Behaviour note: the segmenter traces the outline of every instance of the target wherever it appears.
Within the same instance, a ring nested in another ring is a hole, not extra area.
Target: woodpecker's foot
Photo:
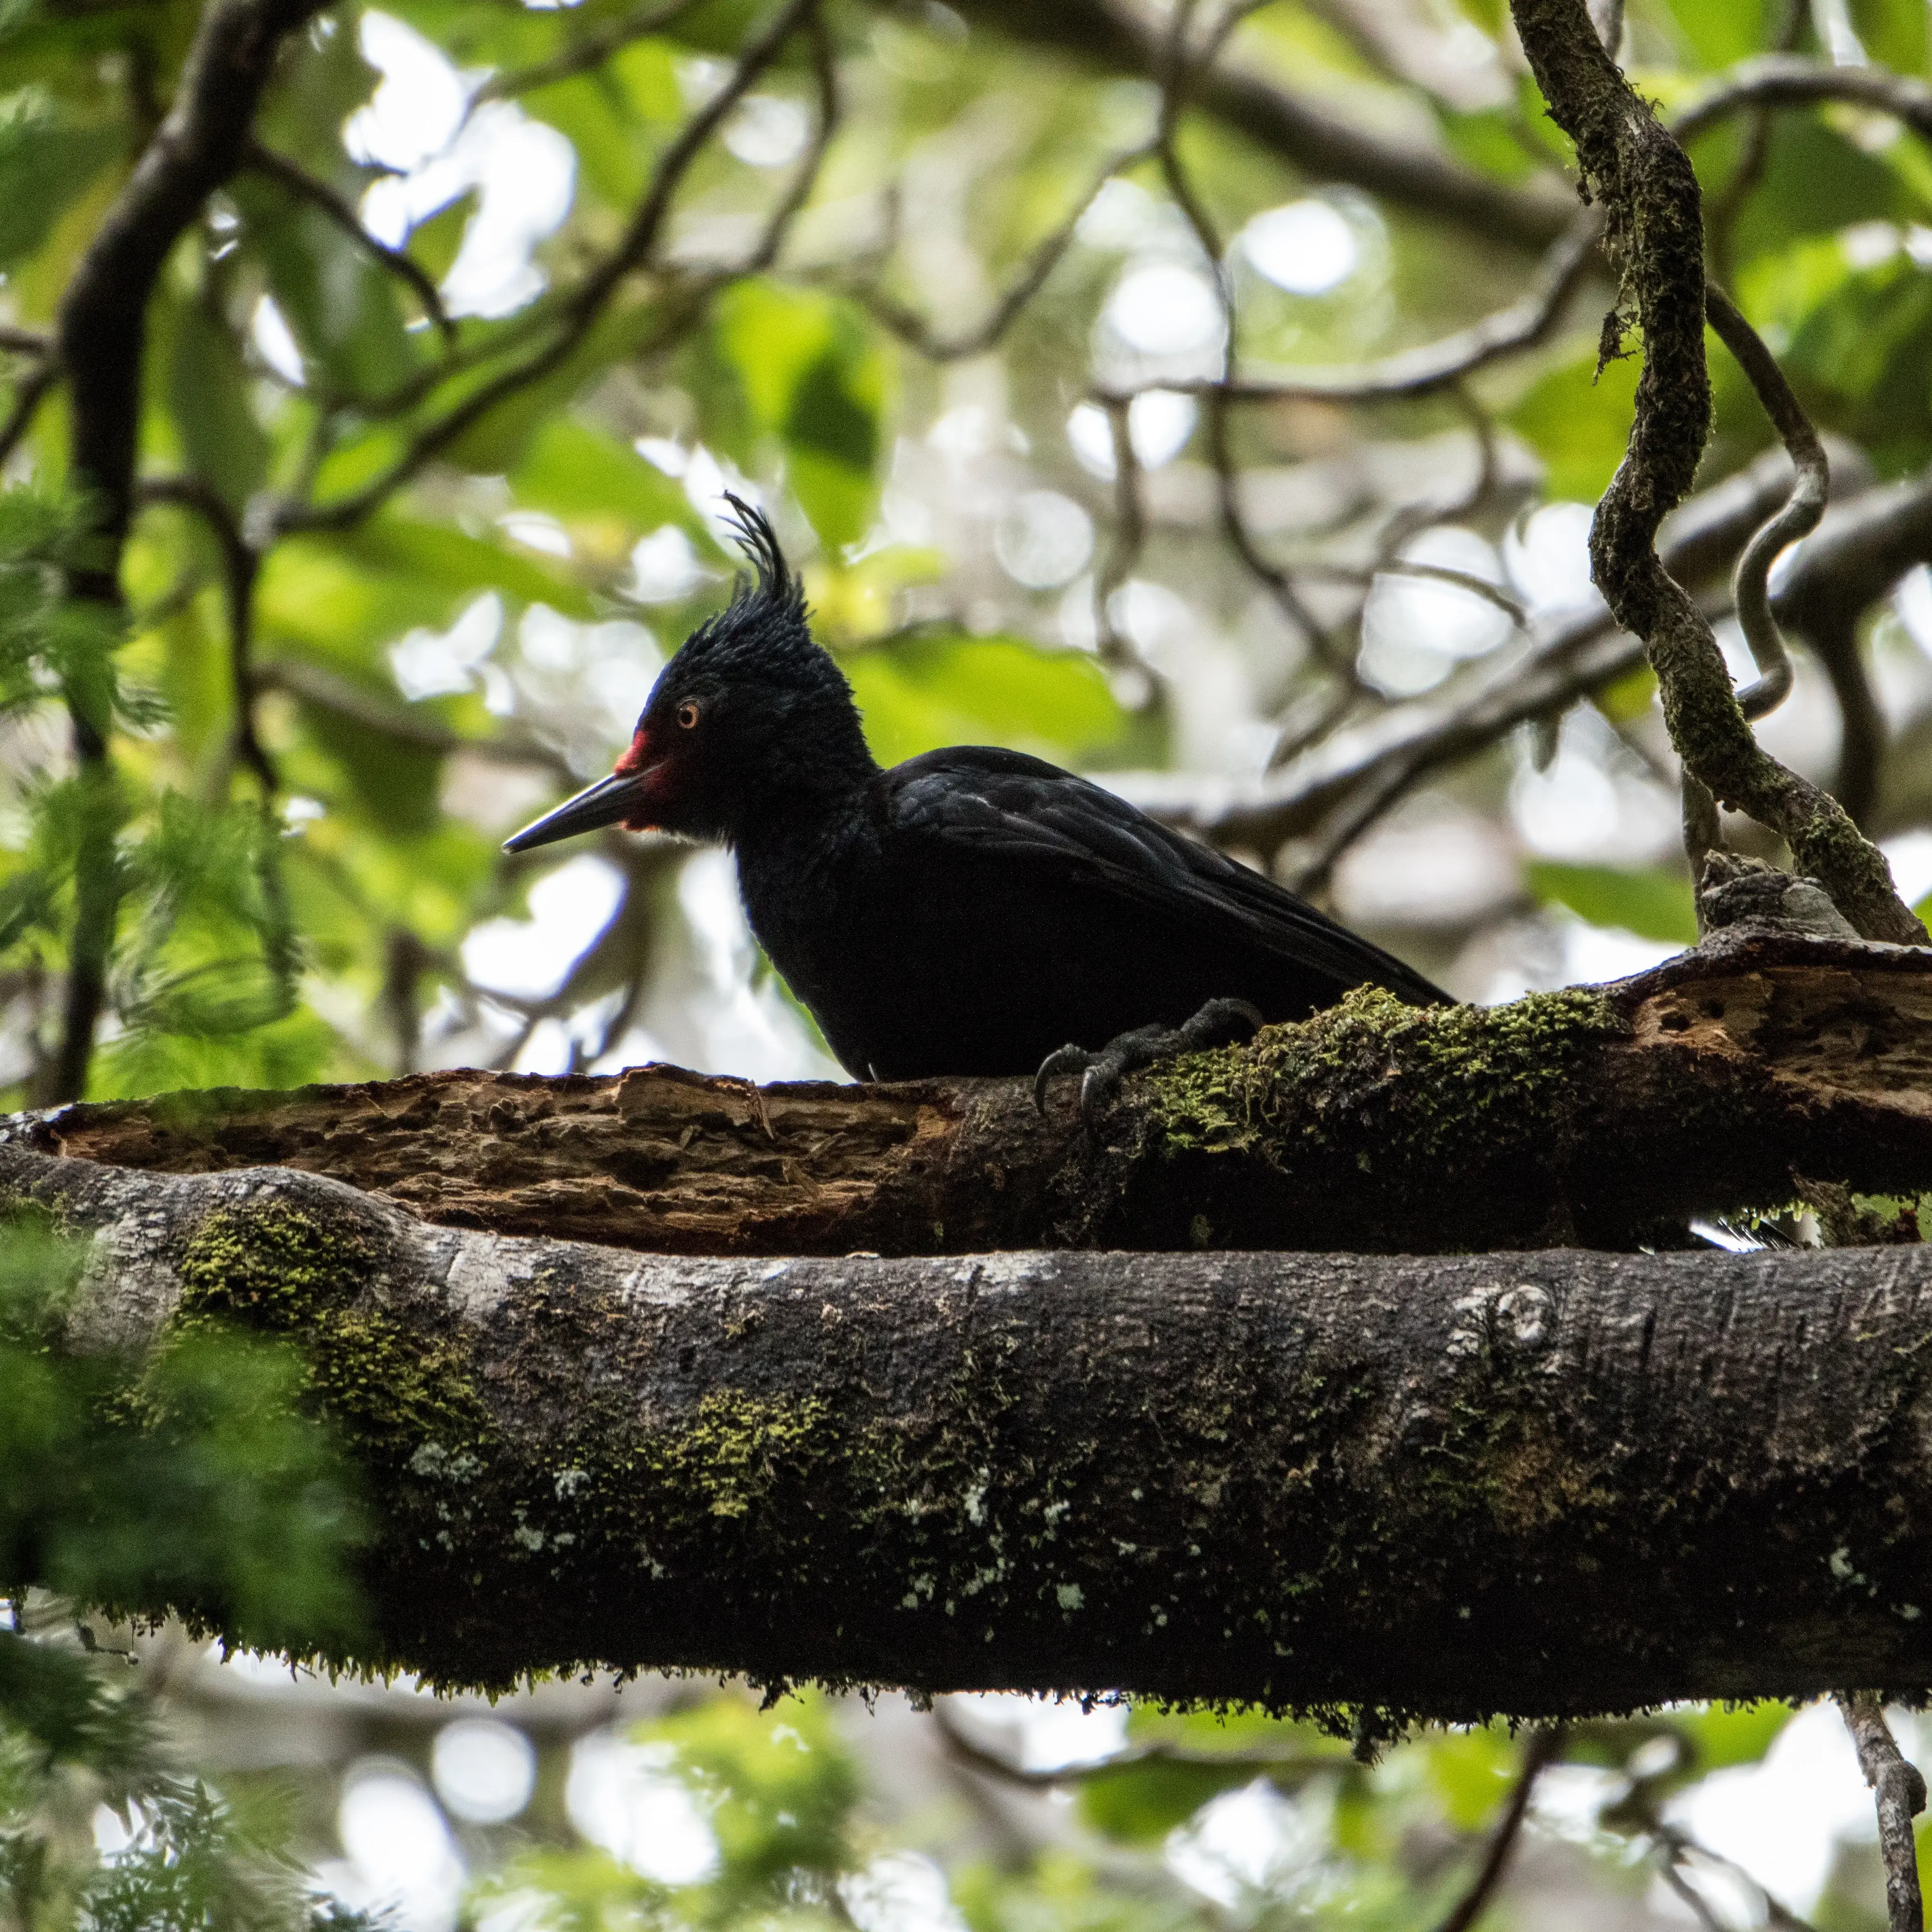
[[[1077,1072],[1082,1074],[1079,1105],[1082,1119],[1090,1130],[1095,1128],[1100,1112],[1128,1073],[1164,1059],[1248,1039],[1265,1023],[1258,1008],[1243,999],[1224,998],[1210,1000],[1180,1027],[1170,1028],[1156,1024],[1123,1033],[1095,1052],[1071,1043],[1048,1055],[1035,1074],[1034,1090],[1036,1110],[1046,1114],[1047,1084],[1057,1075]]]

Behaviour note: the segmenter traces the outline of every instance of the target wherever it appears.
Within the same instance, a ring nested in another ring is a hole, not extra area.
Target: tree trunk
[[[1450,1258],[1025,1253],[956,1259],[698,1259],[436,1228],[332,1180],[283,1168],[158,1176],[0,1148],[0,1195],[38,1197],[100,1241],[74,1331],[82,1346],[142,1346],[172,1324],[229,1318],[294,1338],[381,1511],[366,1561],[379,1639],[358,1662],[418,1669],[440,1682],[500,1685],[533,1668],[680,1666],[916,1687],[1089,1689],[1450,1718],[1588,1712],[1678,1699],[1805,1694],[1846,1684],[1905,1690],[1932,1675],[1932,1258],[1923,1247],[1622,1257],[1564,1250]]]
[[[446,1225],[688,1254],[952,1254],[1022,1247],[1253,1248],[1424,1252],[1571,1244],[1612,1247],[1682,1246],[1690,1214],[1778,1207],[1792,1198],[1795,1174],[1882,1192],[1932,1188],[1932,952],[1732,929],[1694,952],[1616,986],[1533,996],[1500,1008],[1418,1010],[1368,992],[1300,1026],[1270,1029],[1252,1047],[1193,1058],[1133,1081],[1096,1137],[1082,1130],[1063,1090],[1043,1122],[1022,1081],[934,1081],[884,1087],[754,1086],[654,1066],[607,1078],[498,1076],[466,1070],[289,1094],[202,1094],[64,1109],[0,1124],[0,1142],[143,1168],[197,1172],[273,1163],[332,1175]]]

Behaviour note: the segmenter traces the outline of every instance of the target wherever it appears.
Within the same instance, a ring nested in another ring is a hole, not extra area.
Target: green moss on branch
[[[314,1397],[360,1457],[404,1465],[430,1444],[445,1455],[480,1453],[490,1431],[488,1412],[474,1386],[466,1352],[452,1324],[431,1335],[373,1303],[368,1292],[382,1260],[374,1238],[346,1215],[334,1221],[323,1213],[270,1202],[208,1215],[190,1238],[179,1268],[182,1293],[170,1327],[178,1333],[217,1322],[232,1322],[294,1340],[304,1358]]]
[[[1552,1121],[1580,1057],[1591,1047],[1629,1035],[1629,1024],[1598,992],[1586,987],[1530,995],[1504,1006],[1415,1008],[1380,988],[1363,987],[1306,1023],[1266,1029],[1250,1045],[1186,1057],[1150,1077],[1147,1124],[1152,1144],[1162,1152],[1240,1151],[1286,1164],[1304,1148],[1359,1145],[1366,1172],[1380,1157],[1394,1165],[1487,1156],[1499,1132],[1514,1142]]]

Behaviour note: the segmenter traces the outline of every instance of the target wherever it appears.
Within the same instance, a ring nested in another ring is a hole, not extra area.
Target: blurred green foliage
[[[1212,1927],[1366,1926],[1404,1932],[1442,1923],[1472,1886],[1521,1781],[1526,1740],[1501,1724],[1418,1734],[1367,1762],[1313,1728],[1255,1715],[1130,1710],[1120,1750],[1060,1774],[1078,1828],[1049,1800],[1044,1814],[1012,1813],[990,1849],[943,1798],[931,1759],[919,1760],[922,1804],[880,1784],[896,1762],[874,1713],[807,1694],[766,1708],[730,1689],[691,1700],[626,1732],[640,1776],[680,1786],[710,1844],[707,1858],[681,1840],[675,1858],[703,1874],[674,1882],[646,1875],[668,1856],[662,1840],[646,1838],[622,1857],[597,1846],[514,1848],[472,1890],[470,1909],[487,1924],[501,1913],[577,1932],[643,1927],[714,1928],[964,1924],[972,1932],[1205,1932]],[[1788,1706],[1691,1708],[1572,1726],[1559,1742],[1534,1820],[1513,1847],[1515,1863],[1534,1866],[1527,1906],[1513,1906],[1506,1889],[1475,1923],[1500,1927],[1552,1909],[1592,1924],[1592,1887],[1606,1912],[1640,1914],[1645,1892],[1662,1893],[1658,1860],[1676,1855],[1695,1881],[1722,1875],[1723,1860],[1687,1844],[1677,1808],[1705,1777],[1759,1764],[1794,1716]],[[997,1768],[1013,1761],[998,1738],[1013,1712],[980,1712],[957,1700],[937,1721],[956,1777],[998,1804],[1040,1805]],[[1875,1864],[1842,1856],[1814,1915],[1823,1927],[1864,1928]],[[1742,1881],[1734,1869],[1707,1897],[1723,1914]]]
[[[233,1643],[304,1652],[321,1642],[354,1640],[361,1605],[350,1564],[362,1522],[346,1472],[320,1427],[299,1413],[304,1372],[292,1354],[256,1339],[205,1328],[144,1354],[80,1345],[71,1337],[88,1250],[45,1215],[28,1211],[0,1222],[0,1564],[8,1592],[8,1626],[0,1630],[0,1923],[53,1928],[317,1928],[328,1920],[282,1846],[286,1829],[270,1802],[215,1797],[164,1742],[150,1689],[117,1658],[92,1653],[87,1629],[62,1606],[171,1606]],[[111,1861],[98,1857],[89,1811],[104,1804],[118,1814],[125,1843]]]
[[[1688,880],[1679,874],[1659,870],[1642,872],[1537,860],[1527,864],[1525,873],[1532,890],[1544,903],[1562,905],[1593,926],[1626,931],[1642,938],[1693,946],[1698,938],[1695,908]]]
[[[183,487],[139,507],[122,570],[125,618],[62,594],[88,562],[56,392],[39,409],[0,489],[0,1026],[8,1103],[46,1098],[77,914],[76,870],[106,856],[113,943],[94,1096],[394,1072],[446,1008],[473,1011],[465,939],[526,908],[542,866],[506,864],[497,848],[525,811],[608,766],[652,666],[725,596],[737,560],[705,493],[748,478],[803,565],[820,630],[854,682],[883,760],[960,741],[995,742],[1088,767],[1164,762],[1168,722],[1211,684],[1190,636],[1150,651],[1168,703],[1135,710],[1132,684],[1067,646],[1064,610],[1106,574],[1107,532],[1055,581],[1001,574],[997,534],[976,494],[1050,484],[1103,526],[1112,488],[1067,442],[1121,283],[1189,247],[1158,168],[1142,162],[1042,276],[1036,297],[983,356],[928,360],[907,336],[968,335],[1152,122],[1146,82],[1012,42],[944,7],[826,8],[826,44],[789,44],[757,82],[754,116],[705,145],[666,211],[661,258],[546,361],[536,356],[582,279],[625,234],[664,158],[763,16],[748,0],[708,0],[656,16],[604,60],[546,78],[528,70],[632,16],[630,1],[344,0],[289,47],[256,130],[373,226],[394,182],[344,122],[370,103],[368,27],[420,34],[469,84],[525,74],[474,114],[546,131],[568,147],[568,211],[530,253],[529,286],[459,316],[446,346],[418,295],[312,197],[244,170],[183,238],[145,319],[141,472]],[[140,1681],[88,1654],[62,1604],[170,1600],[234,1637],[298,1649],[353,1628],[358,1515],[291,1358],[216,1332],[179,1337],[150,1360],[80,1355],[63,1325],[83,1262],[50,1226],[0,1233],[0,1923],[38,1928],[299,1926],[316,1912],[286,1859],[285,1822],[243,1781],[218,1796],[158,1743]],[[1503,1728],[1431,1734],[1358,1763],[1335,1740],[1250,1714],[1135,1711],[1130,1751],[1083,1777],[1053,1845],[957,1849],[950,1814],[909,1840],[948,1866],[952,1901],[973,1932],[1215,1932],[1232,1922],[1412,1928],[1432,1922],[1480,1858],[1521,1762]],[[1860,444],[1886,474],[1932,461],[1932,159],[1918,137],[1843,106],[1784,111],[1722,238],[1738,296],[1824,428]],[[734,1692],[644,1726],[639,1744],[707,1820],[715,1869],[668,1886],[604,1852],[532,1832],[475,1887],[464,1922],[592,1928],[842,1926],[892,1846],[872,1818],[846,1714],[814,1697],[759,1712]],[[1444,336],[1521,294],[1528,259],[1321,180],[1205,116],[1183,118],[1250,348],[1286,364],[1333,364]],[[0,268],[7,320],[44,330],[178,79],[202,3],[0,4]],[[1506,57],[1482,103],[1430,85],[1456,64],[1438,50],[1394,73],[1354,10],[1276,0],[1242,29],[1239,56],[1366,126],[1442,146],[1478,173],[1558,190],[1569,152]],[[1650,1883],[1659,1806],[1774,1744],[1783,1706],[1672,1713],[1573,1730],[1566,1774],[1601,1775],[1596,1820],[1576,1834],[1604,1887]],[[1638,360],[1599,368],[1597,316],[1609,290],[1531,353],[1485,370],[1469,394],[1540,467],[1520,505],[1590,500],[1622,457]],[[1765,51],[1786,11],[1775,0],[1631,0],[1630,65],[1666,109],[1702,92],[1728,64]],[[1461,422],[1438,402],[1257,411],[1237,425],[1235,455],[1280,473],[1420,446]],[[1138,569],[1186,588],[1223,641],[1256,623],[1254,585],[1228,570],[1194,433]],[[1532,896],[1593,922],[1685,944],[1694,936],[1688,888],[1660,869],[1529,865]],[[1211,1906],[1177,1882],[1162,1852],[1200,1840],[1218,1803],[1280,1810],[1298,1857]],[[1318,199],[1340,212],[1360,272],[1298,292],[1262,274],[1237,238],[1255,217]],[[1923,0],[1854,0],[1798,21],[1800,52],[1838,58],[1828,27],[1904,74],[1927,78]],[[437,205],[382,218],[430,276],[452,282],[486,221],[487,186],[446,167]],[[672,897],[643,861],[594,970],[597,994],[636,991],[658,960]],[[1251,656],[1254,718],[1277,722],[1324,687],[1271,617]],[[1718,357],[1714,476],[1768,444],[1769,429]],[[1748,164],[1740,124],[1694,146],[1714,210]],[[795,175],[821,112],[820,58],[836,70],[844,114],[815,182]],[[238,638],[224,536],[261,550]],[[87,1827],[97,1802],[119,1806],[129,1849],[104,1862]],[[1621,727],[1649,716],[1654,687],[1626,679],[1600,705]],[[110,747],[105,772],[82,774],[67,755],[75,718]],[[1506,40],[1506,0],[1456,0],[1461,25]],[[760,249],[762,225],[796,185],[803,202],[784,244]],[[782,164],[759,159],[754,139],[794,124],[806,138]],[[1850,1890],[1825,1902],[1819,1924],[1862,1924]],[[922,308],[937,258],[964,291]]]
[[[0,704],[20,717],[0,815],[0,1072],[15,1102],[52,1091],[80,868],[98,871],[115,944],[92,1094],[367,1076],[421,1054],[425,1024],[485,1056],[515,1036],[525,1010],[470,983],[462,944],[488,921],[518,915],[552,860],[506,865],[496,844],[522,812],[608,765],[658,658],[722,597],[736,562],[704,494],[746,478],[764,492],[806,572],[822,634],[844,655],[882,760],[956,741],[996,741],[1088,768],[1163,763],[1189,670],[1163,658],[1164,704],[1060,640],[1088,575],[1018,587],[904,513],[910,500],[977,518],[964,467],[976,412],[1013,464],[1106,521],[1111,490],[1072,458],[1066,416],[1108,354],[1110,302],[1138,264],[1184,254],[1158,166],[1129,166],[982,357],[934,364],[917,345],[967,336],[1150,125],[1145,84],[1009,44],[966,16],[829,7],[823,42],[793,37],[659,208],[658,257],[565,328],[758,15],[743,0],[706,0],[645,22],[614,0],[554,10],[478,0],[343,1],[293,43],[260,113],[260,140],[456,290],[488,238],[490,190],[452,147],[397,199],[396,168],[344,130],[384,86],[370,50],[418,34],[451,74],[496,76],[470,122],[553,140],[568,154],[568,208],[531,250],[518,292],[476,300],[445,334],[414,289],[286,175],[242,169],[181,242],[149,305],[140,464],[184,487],[138,509],[124,562],[126,624],[78,620],[55,595],[74,523],[59,495],[69,416],[58,393],[33,417],[0,516]],[[1932,156],[1863,110],[1831,105],[1779,112],[1723,242],[1732,281],[1825,428],[1858,441],[1888,474],[1932,459]],[[1210,115],[1186,116],[1182,156],[1221,232],[1248,352],[1282,364],[1342,362],[1441,338],[1521,292],[1526,262],[1298,170]],[[164,104],[200,10],[196,0],[73,12],[22,0],[0,17],[0,262],[15,323],[43,328]],[[1303,0],[1274,0],[1240,28],[1240,57],[1362,106],[1430,121],[1462,164],[1501,182],[1553,182],[1568,153],[1520,72],[1486,99],[1429,88]],[[1540,463],[1544,500],[1591,500],[1621,459],[1638,356],[1598,365],[1591,314],[1483,374],[1470,394]],[[1765,45],[1783,14],[1758,0],[1633,0],[1632,70],[1669,108]],[[1315,196],[1342,222],[1355,266],[1333,285],[1270,279],[1240,238],[1252,218]],[[580,982],[637,999],[672,906],[641,891]],[[1647,900],[1540,868],[1533,892],[1658,938],[1684,931],[1658,880]],[[1336,422],[1291,410],[1239,418],[1234,458],[1283,466],[1331,448]],[[1197,540],[1160,534],[1144,568],[1186,584],[1223,630],[1252,621]],[[1921,74],[1926,29],[1916,5],[1858,0],[1844,20],[1869,56]],[[1714,464],[1741,461],[1770,440],[1761,412],[1719,355]],[[58,755],[64,704],[106,724],[112,772],[82,784]],[[1275,640],[1250,681],[1268,715],[1286,716],[1320,682]],[[1720,212],[1750,146],[1733,122],[1693,144],[1709,206]],[[261,551],[240,670],[221,518]],[[1430,402],[1366,412],[1348,434],[1426,440],[1450,419]],[[1468,0],[1466,32],[1502,34],[1502,0]],[[840,118],[809,177],[828,100]],[[932,310],[928,282],[970,292]]]

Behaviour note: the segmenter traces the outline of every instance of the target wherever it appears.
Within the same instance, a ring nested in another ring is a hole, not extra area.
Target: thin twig
[[[464,752],[491,762],[547,771],[562,784],[574,788],[585,776],[556,749],[513,721],[494,739],[472,739],[444,726],[428,711],[394,703],[316,664],[296,658],[274,658],[254,666],[254,680],[256,690],[284,690],[303,703],[361,728],[434,754]]]
[[[1320,730],[1298,734],[1306,749],[1251,792],[1198,810],[1165,802],[1158,815],[1213,841],[1257,851],[1271,860],[1288,840],[1306,835],[1362,787],[1377,789],[1384,808],[1428,772],[1484,749],[1526,721],[1552,714],[1642,666],[1644,651],[1600,607],[1573,613],[1544,634],[1530,656],[1480,662],[1463,678],[1326,742]],[[1664,532],[1662,553],[1668,568],[1695,583],[1714,577],[1790,491],[1788,460],[1778,451],[1687,502]],[[1834,566],[1843,575],[1880,580],[1866,563],[1866,546],[1896,548],[1916,527],[1911,517],[1870,518],[1856,503],[1841,506],[1833,515],[1858,526],[1862,541],[1838,545]],[[1811,561],[1833,526],[1829,521],[1802,554],[1801,566],[1780,591],[1806,588]],[[1928,520],[1932,521],[1932,489],[1927,490]]]
[[[1768,348],[1723,290],[1712,283],[1706,290],[1706,313],[1712,326],[1745,373],[1790,455],[1797,475],[1787,502],[1756,532],[1738,560],[1732,584],[1738,619],[1760,676],[1737,696],[1746,718],[1756,720],[1777,708],[1790,692],[1794,675],[1788,650],[1770,607],[1768,580],[1772,566],[1786,548],[1814,530],[1824,514],[1829,497],[1829,464],[1816,433]]]
[[[1210,272],[1222,323],[1224,372],[1239,362],[1240,314],[1226,270],[1225,242],[1181,162],[1177,145],[1179,118],[1192,72],[1186,46],[1194,0],[1178,0],[1173,14],[1162,77],[1162,105],[1152,148],[1170,194],[1190,225]],[[1206,392],[1207,435],[1222,529],[1239,558],[1305,640],[1324,668],[1359,690],[1354,658],[1316,620],[1298,592],[1292,572],[1263,556],[1243,514],[1229,434],[1228,397],[1218,386]],[[1199,56],[1198,65],[1210,64],[1234,27],[1252,8],[1238,4],[1227,8]],[[1110,420],[1124,421],[1118,410],[1110,410]]]
[[[234,693],[235,718],[232,736],[236,753],[256,776],[266,799],[272,799],[280,788],[277,771],[259,736],[254,712],[257,687],[253,663],[254,597],[261,560],[226,502],[202,478],[185,476],[143,479],[137,487],[137,501],[176,505],[194,511],[214,536],[222,554],[229,626],[230,671]]]
[[[1144,545],[1146,525],[1142,473],[1130,434],[1128,404],[1123,400],[1106,405],[1114,464],[1115,508],[1113,539],[1103,564],[1094,577],[1093,600],[1097,652],[1104,661],[1114,664],[1137,663],[1137,654],[1116,626],[1114,610],[1117,592],[1126,584]]]
[[[1205,430],[1210,463],[1216,479],[1218,512],[1223,533],[1244,567],[1262,584],[1325,670],[1342,680],[1352,694],[1360,689],[1354,655],[1318,620],[1300,595],[1292,572],[1265,556],[1249,525],[1240,502],[1240,478],[1233,461],[1228,422],[1229,410],[1226,397],[1216,391],[1204,398]]]
[[[0,465],[5,464],[30,428],[40,405],[61,378],[62,370],[58,360],[50,356],[21,379],[16,388],[12,406],[0,427]]]
[[[295,197],[313,206],[391,273],[408,285],[447,344],[455,340],[456,326],[446,311],[434,278],[406,252],[384,243],[368,232],[355,208],[330,185],[310,176],[291,160],[251,139],[245,153],[246,167],[271,179]]]
[[[1806,106],[1834,100],[1864,106],[1897,118],[1924,138],[1932,139],[1932,85],[1874,64],[1838,66],[1786,52],[1759,56],[1732,68],[1710,92],[1671,116],[1670,128],[1680,142],[1696,139],[1736,112],[1754,108]]]
[[[1092,202],[1110,181],[1149,158],[1154,151],[1151,141],[1120,154],[1106,164],[1071,214],[1037,244],[987,314],[971,328],[955,335],[941,337],[916,312],[870,284],[847,290],[884,327],[927,361],[943,363],[977,356],[998,346],[1064,258]]]
[[[646,8],[579,38],[548,59],[490,77],[478,88],[472,100],[476,103],[513,98],[592,70],[629,44],[664,30],[694,4],[694,0],[666,0],[666,4]]]
[[[1369,363],[1315,367],[1264,375],[1260,372],[1219,379],[1164,380],[1155,386],[1201,396],[1218,388],[1232,402],[1260,402],[1292,399],[1363,403],[1419,397],[1452,386],[1487,364],[1539,344],[1551,332],[1592,263],[1601,231],[1600,217],[1593,210],[1586,210],[1545,256],[1529,294],[1480,322],[1438,341]],[[1112,392],[1102,391],[1096,399],[1105,401]]]
[[[1726,1928],[1714,1919],[1707,1900],[1685,1880],[1682,1868],[1692,1858],[1730,1871],[1750,1888],[1762,1901],[1766,1922],[1784,1932],[1814,1932],[1808,1922],[1796,1915],[1735,1860],[1714,1851],[1659,1814],[1656,1791],[1640,1784],[1625,1803],[1658,1850],[1660,1876],[1700,1921],[1715,1932],[1726,1932]]]
[[[1728,286],[1731,278],[1731,248],[1736,221],[1762,179],[1769,157],[1774,116],[1771,106],[1762,104],[1750,113],[1742,152],[1719,193],[1706,206],[1706,218],[1707,244],[1713,266],[1714,279]],[[1805,0],[1786,0],[1783,16],[1772,41],[1776,50],[1789,54],[1794,47],[1808,10]]]
[[[1881,1850],[1886,1869],[1889,1932],[1923,1932],[1923,1914],[1912,1818],[1927,1808],[1927,1786],[1922,1774],[1902,1756],[1886,1720],[1882,1701],[1875,1692],[1862,1690],[1836,1694],[1856,1748],[1861,1769],[1875,1795]]]
[[[272,519],[277,531],[348,529],[359,522],[499,404],[554,373],[575,351],[626,277],[650,265],[676,189],[712,134],[819,4],[820,0],[788,0],[742,51],[728,81],[685,125],[662,158],[619,244],[548,314],[550,339],[530,355],[479,385],[444,415],[418,431],[388,467],[359,490],[326,506],[284,502]],[[688,317],[673,303],[666,334],[679,333]],[[735,268],[717,280],[736,279]]]
[[[1300,1747],[1252,1748],[1218,1751],[1193,1748],[1164,1740],[1150,1740],[1101,1758],[1042,1768],[1025,1767],[973,1738],[943,1700],[935,1700],[932,1713],[935,1724],[952,1755],[1008,1783],[1034,1788],[1059,1788],[1107,1777],[1124,1770],[1153,1762],[1214,1768],[1247,1769],[1306,1775],[1347,1769],[1348,1760],[1336,1752],[1312,1752]]]
[[[818,112],[810,142],[782,196],[766,221],[758,244],[742,262],[732,266],[730,279],[764,272],[778,260],[788,232],[815,190],[827,152],[840,125],[842,110],[836,46],[821,9],[815,5],[808,10],[803,22],[812,65]]]
[[[1542,1772],[1561,1753],[1565,1728],[1560,1724],[1532,1730],[1526,1741],[1521,1768],[1502,1815],[1492,1832],[1484,1861],[1466,1892],[1436,1928],[1436,1932],[1467,1932],[1488,1906],[1504,1873],[1519,1836],[1536,1784]]]
[[[1368,586],[1382,576],[1404,576],[1441,582],[1469,592],[1503,612],[1519,627],[1526,625],[1528,616],[1522,602],[1504,588],[1471,572],[1423,560],[1395,556],[1366,568],[1337,564],[1316,563],[1304,566],[1307,574],[1332,580]]]
[[[1682,838],[1692,883],[1695,914],[1700,936],[1705,932],[1706,922],[1702,889],[1706,862],[1710,854],[1721,846],[1721,823],[1717,802],[1707,788],[1694,775],[1685,770],[1680,779]]]

